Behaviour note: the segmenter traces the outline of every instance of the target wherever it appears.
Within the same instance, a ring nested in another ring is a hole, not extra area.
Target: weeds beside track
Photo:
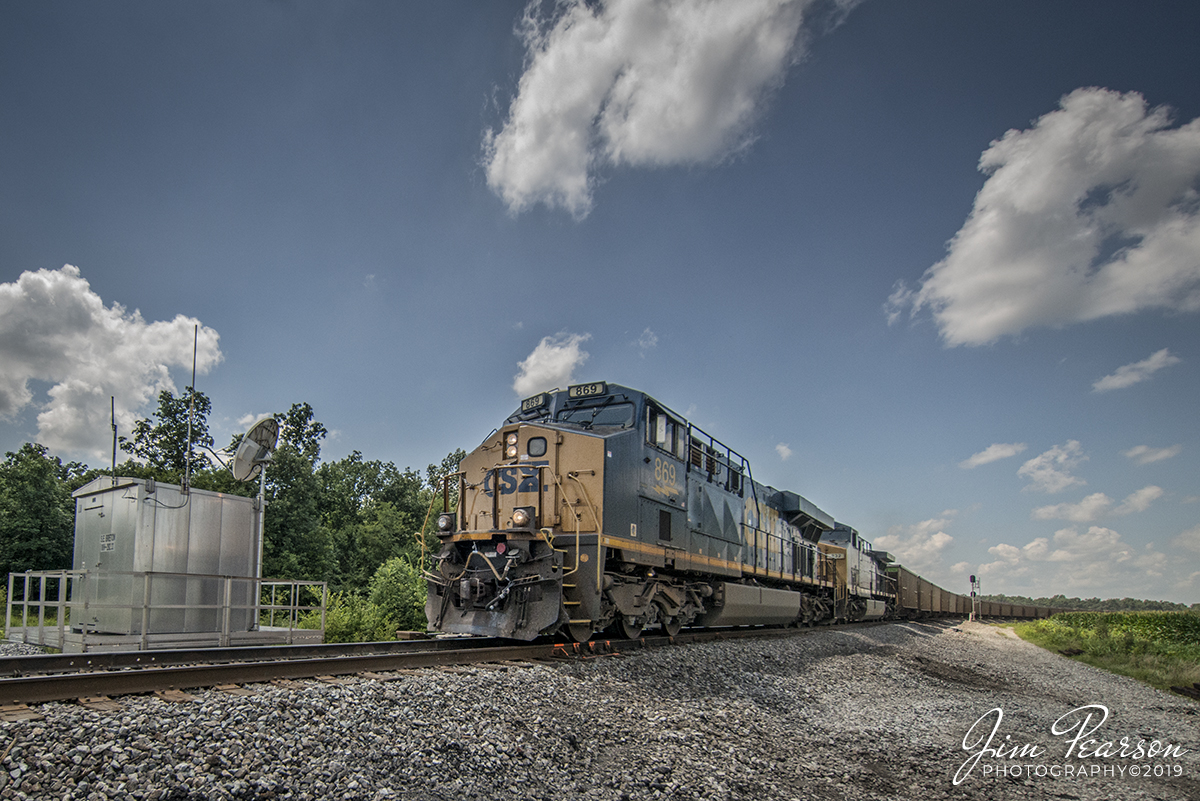
[[[1016,624],[1016,634],[1032,643],[1117,674],[1128,676],[1167,691],[1175,687],[1191,688],[1200,682],[1200,614],[1192,612],[1072,612],[1057,614],[1048,619]]]

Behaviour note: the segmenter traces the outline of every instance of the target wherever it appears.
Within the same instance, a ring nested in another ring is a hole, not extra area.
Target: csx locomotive
[[[909,573],[859,535],[798,494],[756,483],[746,459],[644,392],[599,381],[531,396],[459,464],[459,473],[445,480],[443,512],[436,521],[442,545],[428,577],[427,619],[433,630],[528,640],[559,631],[581,642],[606,629],[631,640],[653,626],[673,635],[686,626],[792,625],[865,620],[933,612],[966,612],[965,600]]]

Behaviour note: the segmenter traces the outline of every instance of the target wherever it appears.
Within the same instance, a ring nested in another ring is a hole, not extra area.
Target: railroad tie
[[[353,677],[343,676],[321,675],[314,678],[319,681],[326,684],[337,685],[345,685],[353,683],[354,679]]]
[[[9,722],[15,722],[33,720],[33,721],[45,719],[40,713],[24,704],[9,704],[5,705],[0,705],[0,721]]]
[[[87,709],[98,711],[120,711],[122,707],[119,701],[113,699],[105,695],[82,697],[77,700],[78,705]]]

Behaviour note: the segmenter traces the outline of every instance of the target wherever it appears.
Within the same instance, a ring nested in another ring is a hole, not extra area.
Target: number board
[[[548,396],[545,392],[540,394],[523,400],[521,406],[521,412],[527,412],[540,408],[547,403]]]
[[[576,398],[585,398],[607,395],[607,386],[605,382],[594,382],[592,383],[576,385],[568,387],[568,397],[573,399]]]

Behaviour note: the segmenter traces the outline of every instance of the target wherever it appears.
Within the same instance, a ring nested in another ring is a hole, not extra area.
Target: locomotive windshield
[[[623,428],[632,427],[635,417],[634,405],[628,402],[614,403],[611,398],[584,402],[559,411],[556,418],[558,422],[580,425],[586,428],[606,427]]]

